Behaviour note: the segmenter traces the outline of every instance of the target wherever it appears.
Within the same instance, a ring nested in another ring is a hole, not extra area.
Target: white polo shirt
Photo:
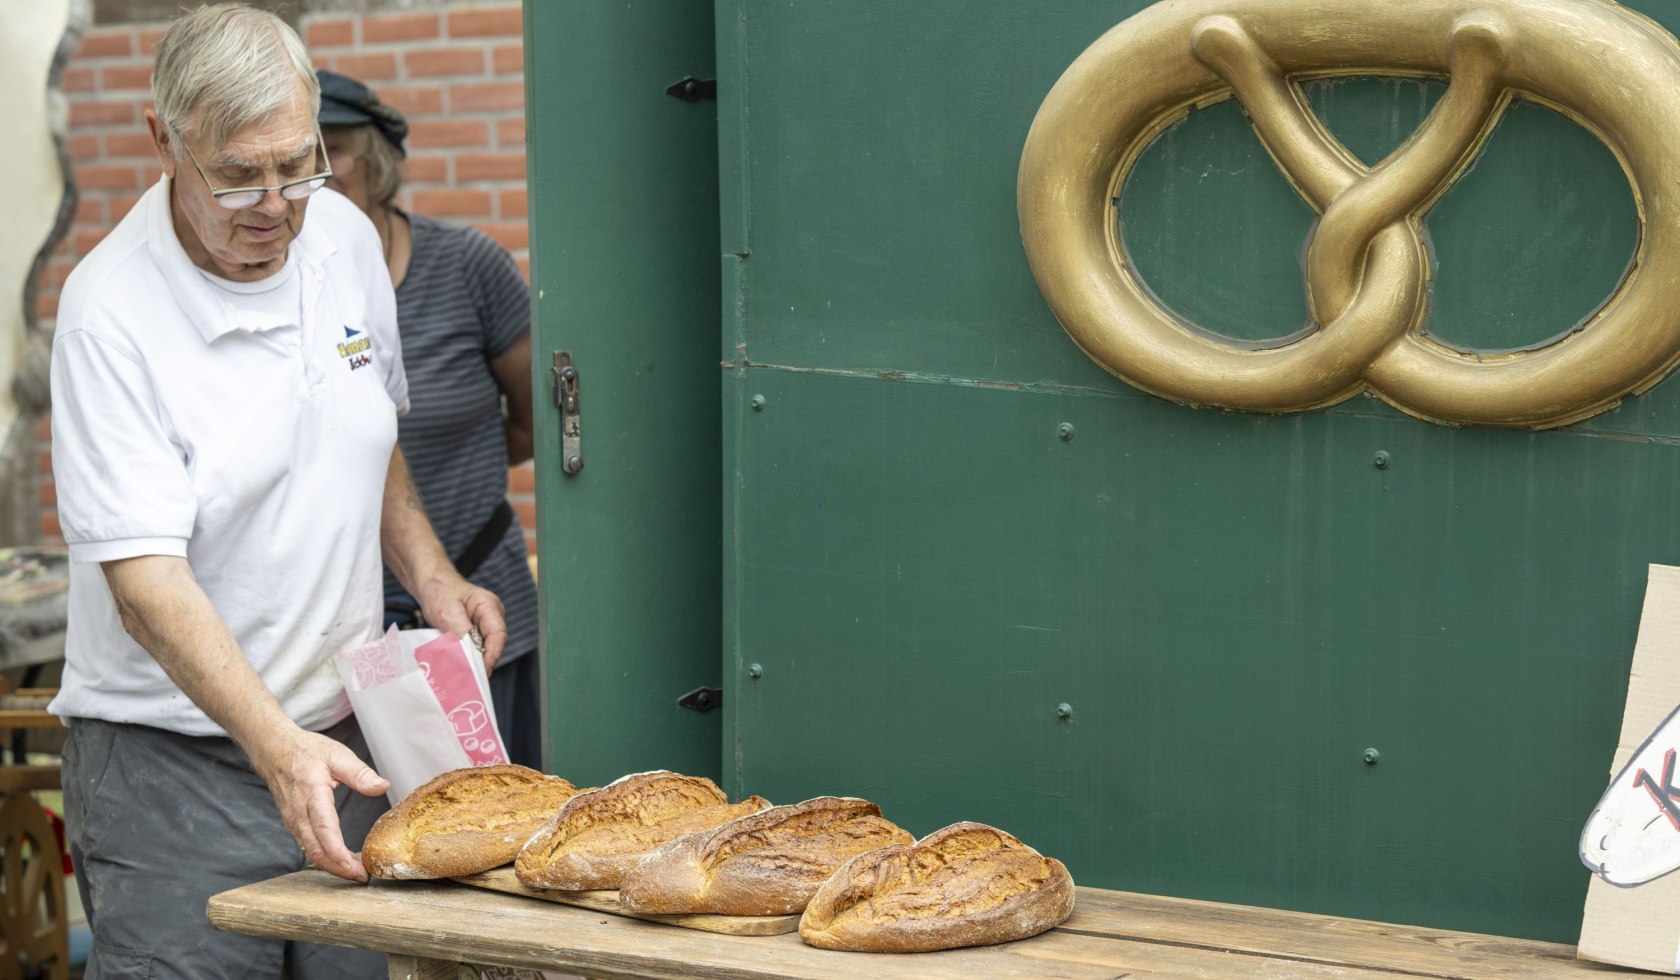
[[[75,269],[62,290],[52,357],[53,457],[60,520],[71,558],[66,664],[54,714],[142,724],[194,735],[224,735],[124,630],[98,562],[147,555],[183,556],[248,659],[291,718],[306,729],[323,730],[350,711],[331,657],[377,636],[383,607],[379,534],[383,488],[407,389],[396,328],[394,299],[377,234],[362,211],[330,189],[313,194],[281,275],[301,304],[289,318],[216,285],[191,263],[174,231],[165,177]]]

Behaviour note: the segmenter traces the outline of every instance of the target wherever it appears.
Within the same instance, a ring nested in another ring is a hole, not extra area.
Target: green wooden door
[[[1602,416],[1553,432],[1434,427],[1363,397],[1325,411],[1282,417],[1181,408],[1125,386],[1085,358],[1051,316],[1026,266],[1015,209],[1016,165],[1033,115],[1059,74],[1090,42],[1144,2],[717,0],[723,283],[725,777],[731,790],[789,802],[824,793],[865,795],[918,835],[963,818],[991,822],[1066,861],[1080,883],[1573,942],[1587,882],[1575,838],[1604,785],[1618,727],[1647,562],[1680,562],[1680,522],[1671,503],[1680,471],[1680,384],[1670,381]],[[1476,166],[1427,216],[1438,269],[1429,330],[1460,347],[1494,350],[1541,342],[1567,329],[1612,290],[1633,252],[1638,218],[1615,157],[1582,129],[1544,107],[1522,104],[1502,121]],[[1272,164],[1233,102],[1192,113],[1146,152],[1116,218],[1150,286],[1172,309],[1240,340],[1287,336],[1306,320],[1299,255],[1312,215]],[[1410,135],[1442,90],[1433,81],[1349,80],[1311,85],[1310,101],[1339,139],[1370,163]],[[1647,0],[1634,5],[1675,28],[1673,6]]]
[[[629,772],[666,768],[702,775],[718,774],[719,712],[703,713],[677,706],[683,693],[719,683],[719,563],[721,498],[716,341],[719,303],[716,102],[681,102],[664,91],[685,76],[712,77],[713,5],[692,0],[618,4],[532,1],[525,8],[536,369],[540,559],[550,767],[581,785],[597,785]],[[577,366],[583,469],[574,476],[563,473],[551,365],[554,351],[571,350]]]

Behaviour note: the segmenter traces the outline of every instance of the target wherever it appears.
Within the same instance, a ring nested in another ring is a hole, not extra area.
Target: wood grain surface
[[[725,935],[752,936],[781,935],[798,931],[800,915],[758,916],[732,916],[701,914],[657,915],[639,914],[627,910],[619,903],[617,890],[571,891],[531,888],[519,882],[512,866],[504,866],[474,875],[458,877],[455,881],[471,886],[543,901],[559,903],[611,914]]]
[[[974,980],[979,977],[1093,980],[1173,978],[1179,980],[1252,977],[1365,980],[1417,977],[1465,980],[1642,977],[1647,974],[1575,960],[1570,946],[1079,887],[1074,915],[1062,926],[1033,939],[989,947],[906,955],[832,952],[806,946],[794,935],[752,937],[663,928],[637,919],[446,882],[380,882],[364,887],[315,871],[305,871],[223,893],[209,901],[209,918],[218,928],[237,933],[344,945],[427,959],[567,971],[593,977],[715,977],[754,980],[848,976]]]

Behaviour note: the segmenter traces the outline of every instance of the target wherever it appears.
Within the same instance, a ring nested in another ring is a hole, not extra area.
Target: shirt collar
[[[138,206],[145,209],[148,250],[173,296],[206,342],[210,343],[232,331],[260,329],[274,324],[241,322],[240,314],[223,302],[216,287],[202,276],[185,251],[174,227],[170,204],[170,178],[165,174],[146,192]],[[298,263],[297,273],[307,282],[319,278],[324,261],[338,250],[330,238],[317,230],[319,223],[305,220],[303,229],[291,244],[288,261]]]

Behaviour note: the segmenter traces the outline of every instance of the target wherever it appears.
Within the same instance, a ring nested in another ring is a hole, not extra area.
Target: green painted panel
[[[1574,839],[1608,776],[1647,562],[1680,562],[1680,526],[1670,505],[1680,466],[1680,384],[1670,382],[1608,414],[1562,431],[1536,434],[1429,426],[1365,397],[1328,411],[1283,418],[1185,409],[1133,391],[1088,362],[1050,317],[1023,258],[1014,208],[1015,167],[1032,114],[1067,62],[1141,2],[1043,4],[1028,0],[806,0],[793,4],[719,3],[723,248],[726,773],[732,789],[789,801],[824,792],[869,795],[918,834],[959,818],[996,822],[1062,858],[1085,883],[1572,942],[1586,886]],[[1432,331],[1468,347],[1516,346],[1553,336],[1590,310],[1625,266],[1632,242],[1627,184],[1604,149],[1549,110],[1520,105],[1497,131],[1482,159],[1428,217],[1438,263]],[[1126,217],[1128,241],[1162,296],[1224,324],[1288,333],[1303,317],[1299,255],[1311,214],[1287,188],[1232,105],[1196,113],[1154,148],[1156,191]],[[1373,160],[1408,135],[1435,95],[1427,83],[1344,82],[1314,88],[1313,103],[1348,145]],[[1243,244],[1210,261],[1208,225]],[[1649,0],[1635,6],[1675,26],[1680,13]]]
[[[697,774],[717,774],[720,718],[676,706],[682,693],[719,683],[719,554],[721,498],[716,340],[718,210],[715,102],[685,103],[664,94],[666,85],[687,76],[711,77],[713,58],[712,5],[701,0],[658,0],[631,5],[533,2],[525,7],[533,272],[535,290],[540,562],[551,768],[584,786],[659,766]],[[573,349],[579,368],[584,470],[574,478],[562,475],[550,369],[553,350]]]
[[[1085,884],[1573,941],[1586,886],[1574,840],[1601,790],[1615,743],[1647,563],[1680,556],[1680,523],[1670,502],[1680,469],[1676,451],[1602,436],[1441,430],[1408,419],[1326,415],[1284,418],[1190,411],[1143,396],[1098,397],[759,369],[741,386],[765,404],[739,419],[739,624],[732,681],[736,788],[786,802],[824,793],[864,794],[918,835],[961,818],[997,823],[1065,861]]]

